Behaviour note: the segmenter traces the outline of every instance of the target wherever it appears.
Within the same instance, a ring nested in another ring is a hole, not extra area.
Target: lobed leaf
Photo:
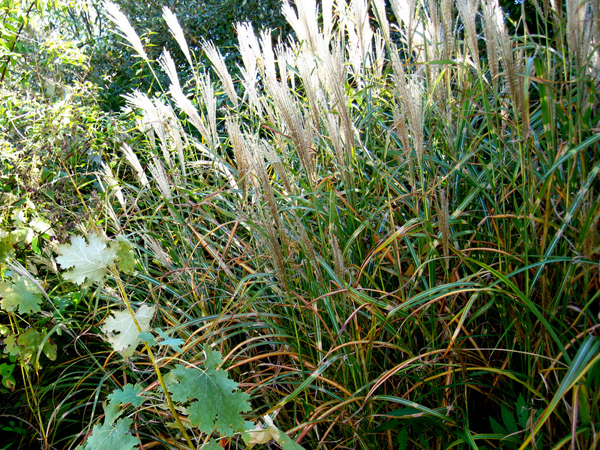
[[[115,351],[120,352],[123,356],[128,357],[132,356],[136,348],[141,341],[140,336],[140,332],[147,332],[150,328],[150,323],[155,311],[155,306],[142,305],[135,314],[136,320],[141,328],[139,330],[128,310],[120,311],[113,311],[111,316],[105,320],[105,325],[101,328],[105,334],[107,339],[112,345]]]
[[[137,385],[126,384],[123,388],[113,391],[108,397],[111,403],[117,405],[130,403],[137,407],[141,406],[144,400],[142,396],[138,395],[142,392],[142,387],[136,384]]]
[[[102,425],[95,425],[91,434],[84,446],[77,447],[77,450],[131,450],[136,449],[139,442],[137,438],[128,433],[133,420],[129,418],[119,419],[114,423],[105,423]]]
[[[0,296],[2,296],[1,306],[5,311],[14,312],[18,311],[21,313],[32,313],[40,311],[40,304],[42,300],[42,294],[37,286],[30,280],[16,273],[12,275],[12,282],[4,282],[0,283]]]
[[[240,414],[250,410],[249,397],[246,393],[237,391],[237,383],[229,379],[226,371],[216,368],[222,362],[219,354],[206,347],[205,352],[206,356],[205,369],[187,368],[180,364],[170,373],[168,389],[175,401],[186,402],[190,399],[191,403],[188,409],[190,423],[205,433],[210,433],[216,430],[222,435],[230,436],[243,431],[245,422]]]
[[[71,238],[71,244],[60,245],[59,250],[60,256],[55,259],[63,269],[68,269],[73,268],[73,270],[64,274],[64,278],[68,280],[84,286],[89,286],[95,282],[102,283],[108,271],[108,267],[112,265],[117,257],[118,246],[114,245],[107,246],[107,240],[103,237],[96,234],[91,234],[88,238],[88,245],[83,237],[78,236]]]

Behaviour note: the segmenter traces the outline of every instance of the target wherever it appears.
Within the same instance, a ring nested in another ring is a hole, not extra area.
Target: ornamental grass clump
[[[283,11],[296,35],[274,44],[265,30],[257,36],[250,24],[235,25],[240,41],[240,80],[230,76],[221,52],[207,41],[201,45],[212,67],[191,66],[191,79],[181,81],[167,52],[154,66],[166,72],[172,84],[154,97],[136,91],[126,97],[138,127],[122,148],[127,160],[113,159],[101,176],[120,179],[119,190],[107,191],[107,231],[128,236],[137,253],[135,271],[113,282],[127,289],[99,290],[105,317],[118,305],[154,305],[153,320],[141,333],[143,345],[128,358],[104,354],[98,369],[110,373],[90,396],[122,391],[121,375],[144,392],[144,407],[117,424],[144,444],[178,448],[231,446],[274,440],[287,449],[298,443],[307,448],[561,448],[597,448],[600,422],[598,275],[600,206],[597,202],[599,159],[597,72],[598,13],[590,1],[570,2],[565,9],[539,2],[533,17],[507,18],[496,0],[392,1],[390,9],[381,1],[283,2]],[[221,413],[237,425],[229,427],[211,412],[208,426],[197,394],[185,396],[184,385],[207,372],[218,378],[232,406]],[[250,421],[267,415],[270,433],[247,435],[237,417]],[[539,32],[510,35],[507,20],[522,20]],[[172,32],[190,64],[199,59],[188,49],[179,30]],[[104,408],[104,428],[110,423],[113,401]],[[171,27],[177,22],[165,11]]]

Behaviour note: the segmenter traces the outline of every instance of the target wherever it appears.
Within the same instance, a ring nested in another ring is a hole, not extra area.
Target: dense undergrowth
[[[421,2],[376,0],[314,4],[308,0],[283,8],[296,37],[274,46],[267,32],[257,37],[247,24],[238,24],[242,79],[232,80],[218,50],[206,41],[202,48],[213,67],[198,67],[173,16],[164,15],[189,64],[185,81],[168,53],[151,62],[132,28],[112,5],[108,13],[145,65],[171,79],[155,96],[135,91],[126,96],[130,108],[117,118],[98,113],[79,84],[64,100],[41,98],[39,108],[25,108],[21,91],[5,109],[1,175],[3,183],[0,240],[3,354],[0,370],[3,386],[2,428],[14,439],[4,448],[108,448],[119,437],[121,448],[241,448],[275,440],[285,448],[295,448],[291,439],[308,449],[597,448],[600,439],[599,298],[599,186],[598,81],[600,65],[598,2],[536,3],[536,15],[506,18],[495,1],[447,0]],[[255,421],[269,415],[271,434],[247,431]]]

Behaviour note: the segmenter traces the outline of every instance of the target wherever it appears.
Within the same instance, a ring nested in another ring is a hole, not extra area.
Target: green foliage
[[[147,35],[153,47],[149,49],[151,53],[151,59],[157,59],[164,48],[168,49],[181,67],[185,61],[184,56],[177,47],[162,17],[163,7],[169,7],[178,18],[182,27],[185,31],[187,40],[191,47],[197,49],[203,39],[213,41],[216,46],[229,54],[230,67],[235,67],[235,61],[239,55],[234,27],[235,23],[247,21],[252,22],[255,26],[274,29],[277,35],[285,36],[291,29],[281,13],[281,0],[247,0],[242,2],[233,0],[195,0],[184,2],[178,2],[170,0],[164,2],[153,0],[142,5],[138,2],[130,0],[119,0],[115,2],[125,14],[140,35]]]
[[[132,272],[135,262],[132,251],[132,245],[122,236],[117,237],[117,241],[108,243],[105,237],[92,233],[87,238],[87,243],[83,237],[77,236],[71,238],[71,243],[58,246],[59,255],[56,259],[57,263],[64,269],[74,269],[62,275],[65,279],[86,287],[96,283],[102,283],[111,267],[115,265],[125,272]]]
[[[162,16],[164,7],[170,8],[178,18],[191,48],[198,50],[203,40],[210,40],[226,52],[227,64],[230,70],[236,71],[239,54],[234,28],[236,22],[252,21],[257,27],[275,29],[275,35],[284,38],[292,31],[281,13],[281,0],[194,0],[182,2],[170,0],[164,1],[153,0],[143,3],[130,0],[114,1],[128,18],[136,31],[141,36],[150,59],[157,60],[164,48],[169,50],[179,68],[191,75],[184,56],[175,42]],[[168,80],[161,75],[156,79],[151,71],[135,57],[135,53],[123,46],[124,41],[111,32],[111,27],[106,19],[102,1],[93,0],[85,7],[70,5],[62,22],[62,29],[68,29],[73,39],[82,43],[91,60],[91,79],[99,86],[102,108],[107,111],[118,111],[125,103],[122,96],[136,89],[150,91],[158,89]],[[207,64],[208,60],[198,51],[196,62],[199,66]]]
[[[521,440],[519,433],[526,430],[531,423],[535,423],[541,414],[541,410],[538,410],[534,417],[530,415],[531,408],[527,405],[521,393],[516,401],[516,420],[512,411],[504,404],[501,405],[501,423],[497,422],[493,417],[490,417],[490,422],[493,433],[502,436],[502,446],[508,448],[519,448]],[[540,446],[543,438],[543,433],[536,435],[536,445]]]

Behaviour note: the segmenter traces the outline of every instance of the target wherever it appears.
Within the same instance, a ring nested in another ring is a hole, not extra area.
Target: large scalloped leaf
[[[216,430],[220,435],[230,436],[243,431],[245,422],[240,414],[250,410],[249,397],[246,393],[237,390],[237,383],[229,379],[226,371],[216,367],[222,362],[219,353],[205,347],[206,360],[204,370],[179,365],[170,373],[168,387],[175,401],[186,402],[190,399],[191,403],[188,408],[190,424],[205,433],[210,433]]]
[[[123,356],[128,357],[132,356],[136,348],[141,341],[140,337],[140,333],[130,313],[126,310],[122,311],[113,311],[112,316],[107,318],[102,329],[106,335],[107,339],[113,346],[114,350],[120,352]],[[154,314],[155,306],[142,305],[135,314],[136,319],[141,329],[141,332],[147,332],[150,328],[150,322]]]
[[[60,255],[56,259],[63,269],[68,269],[73,268],[73,270],[64,274],[64,278],[84,286],[89,286],[95,282],[102,283],[108,271],[108,267],[114,264],[119,248],[115,244],[108,246],[105,238],[96,234],[92,234],[88,236],[88,245],[83,237],[77,236],[73,237],[70,244],[64,244],[59,246],[59,251]]]
[[[22,362],[27,363],[32,362],[36,368],[41,367],[36,357],[41,346],[41,351],[45,354],[47,358],[53,361],[57,359],[56,351],[57,347],[44,335],[33,328],[30,328],[18,335],[10,334],[4,340],[5,348],[5,352],[12,356],[17,356]]]
[[[135,450],[140,440],[128,433],[133,420],[129,418],[118,419],[115,423],[108,423],[108,421],[102,425],[95,425],[91,435],[86,442],[84,447],[80,446],[76,449],[81,450]]]
[[[1,307],[6,311],[15,311],[19,310],[20,313],[31,313],[40,311],[40,304],[42,300],[42,294],[37,286],[30,280],[14,272],[11,283],[5,282],[0,283],[0,295],[2,298]]]

